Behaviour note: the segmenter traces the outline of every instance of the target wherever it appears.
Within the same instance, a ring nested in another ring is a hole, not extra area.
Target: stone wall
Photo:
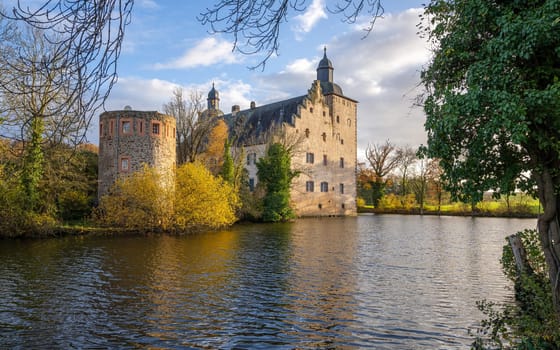
[[[100,115],[99,160],[99,175],[98,194],[99,198],[108,192],[112,185],[119,176],[125,175],[141,169],[144,164],[155,167],[161,171],[164,184],[169,185],[174,183],[174,169],[176,162],[176,125],[175,118],[153,111],[143,111],[123,110],[105,112]]]

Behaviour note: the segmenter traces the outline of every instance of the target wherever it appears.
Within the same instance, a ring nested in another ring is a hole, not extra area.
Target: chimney
[[[232,116],[236,116],[236,115],[240,110],[240,106],[238,105],[233,105],[231,109],[231,112]]]

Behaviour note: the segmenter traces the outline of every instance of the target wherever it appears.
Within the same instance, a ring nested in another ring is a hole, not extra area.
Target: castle
[[[259,158],[264,156],[271,138],[281,133],[285,139],[293,141],[292,168],[301,172],[293,181],[290,194],[297,216],[333,216],[356,215],[357,101],[345,96],[340,86],[333,82],[333,64],[327,57],[325,48],[324,55],[317,68],[317,78],[305,95],[257,107],[253,101],[248,109],[243,110],[237,105],[233,106],[230,114],[223,114],[219,108],[219,94],[213,85],[208,95],[207,110],[202,113],[201,117],[211,116],[223,119],[228,126],[230,139],[234,142],[233,146],[244,150],[246,156],[245,165],[249,178],[249,188],[254,189],[258,182],[256,164]],[[175,136],[167,133],[176,128],[173,118],[154,112],[125,111],[104,112],[100,118],[100,143],[99,176],[100,180],[99,191],[100,197],[121,172],[137,170],[142,162],[164,169],[164,173],[175,165]],[[141,132],[143,126],[159,125],[161,134],[155,136],[152,129]],[[134,129],[125,135],[122,122],[128,119]],[[113,125],[118,126],[118,131],[113,132]]]

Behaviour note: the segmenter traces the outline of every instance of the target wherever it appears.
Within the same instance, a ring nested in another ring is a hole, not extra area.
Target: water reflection
[[[56,239],[40,241],[0,241],[0,348],[88,348],[92,347],[159,348],[368,348],[384,349],[407,348],[464,348],[471,342],[466,329],[474,326],[481,316],[474,302],[485,297],[501,301],[510,294],[498,262],[505,236],[520,229],[534,226],[534,220],[508,220],[504,219],[388,216],[363,216],[358,218],[310,219],[280,225],[239,225],[229,230],[183,237],[156,236],[146,237],[89,237]]]

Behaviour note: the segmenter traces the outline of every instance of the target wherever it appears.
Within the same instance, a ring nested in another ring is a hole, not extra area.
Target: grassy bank
[[[482,202],[477,203],[474,208],[469,204],[457,202],[446,203],[439,206],[431,203],[427,204],[421,209],[417,202],[407,200],[399,197],[390,195],[382,200],[378,208],[366,205],[358,201],[358,213],[392,213],[392,214],[431,215],[466,216],[500,217],[536,218],[541,212],[541,207],[538,200],[526,195],[519,195],[510,197],[509,201],[502,199],[485,198]]]

